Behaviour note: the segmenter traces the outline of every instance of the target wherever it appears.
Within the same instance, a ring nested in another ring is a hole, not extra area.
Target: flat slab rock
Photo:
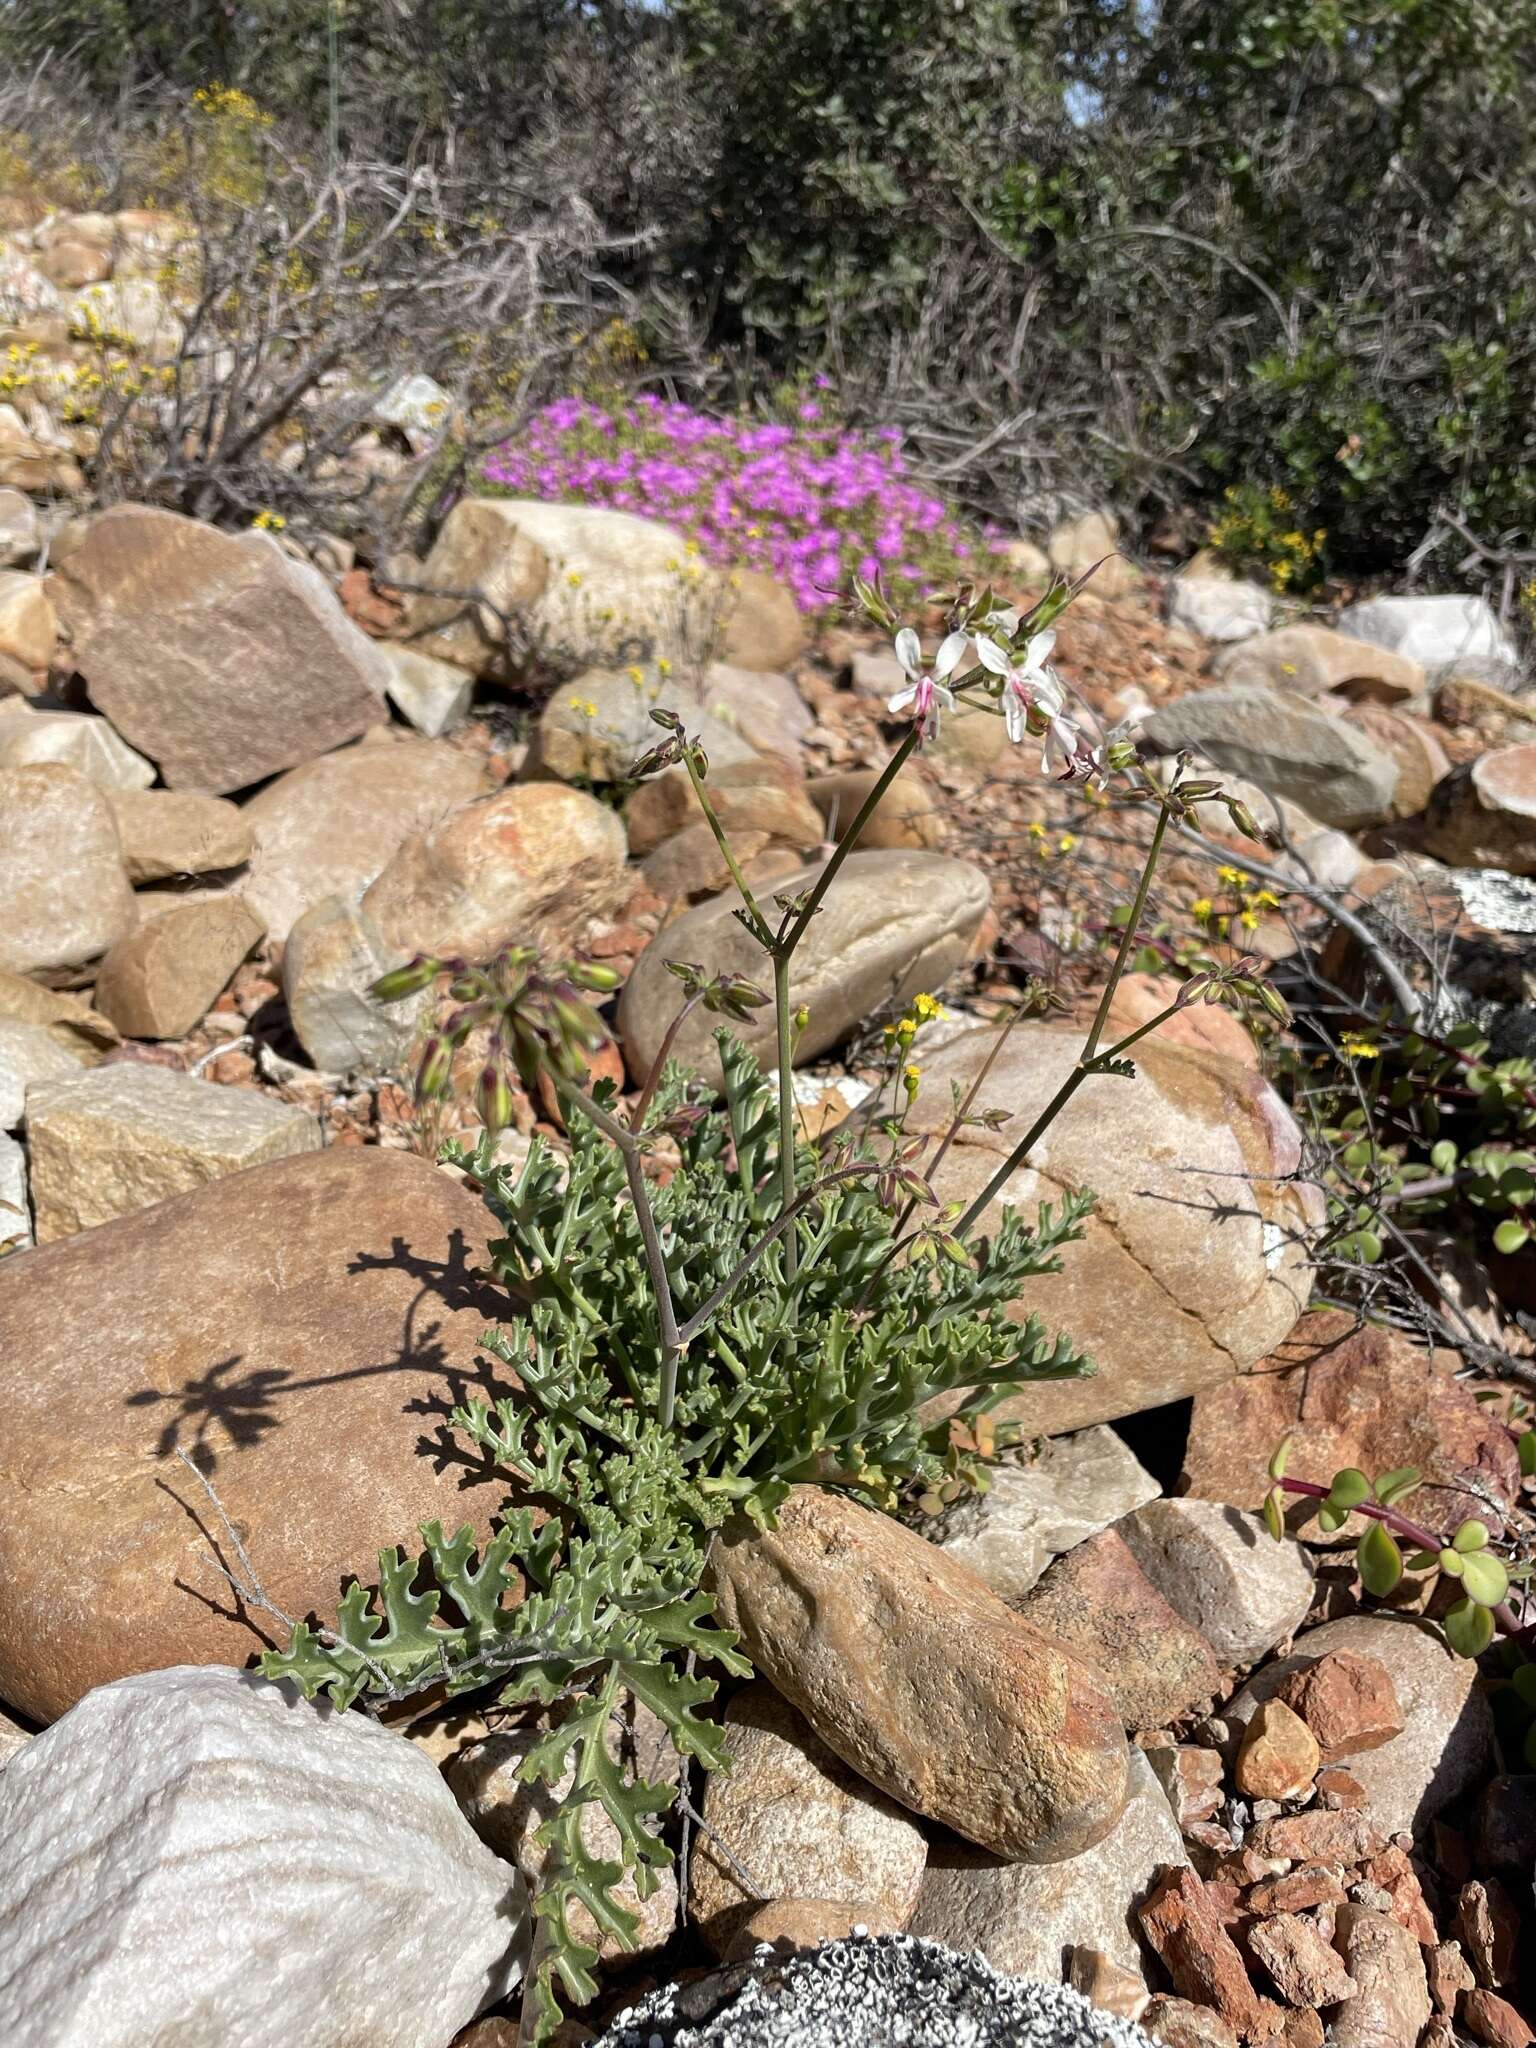
[[[0,1776],[0,1830],[7,1848],[0,1874],[0,2035],[11,2048],[146,2048],[146,2043],[238,2043],[251,2048],[366,2041],[369,2048],[441,2048],[477,2011],[517,1981],[530,1918],[521,1877],[477,1841],[431,1761],[400,1736],[357,1714],[340,1715],[230,1667],[175,1667],[104,1686],[11,1758]]]
[[[1153,2048],[1149,2037],[1133,2024],[1100,2011],[1071,1989],[1024,1982],[999,1975],[980,1957],[959,1955],[938,1944],[897,1935],[830,1942],[788,1961],[765,1955],[752,1965],[726,1970],[690,1985],[667,1985],[617,2017],[594,2048]]]

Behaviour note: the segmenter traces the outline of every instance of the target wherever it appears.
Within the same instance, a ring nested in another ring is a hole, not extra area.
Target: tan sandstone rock
[[[0,968],[22,973],[82,964],[103,953],[134,924],[138,913],[123,866],[117,830],[104,795],[77,770],[60,764],[0,769]]]
[[[382,657],[346,616],[320,573],[285,556],[262,535],[233,536],[179,515],[143,506],[118,505],[91,518],[80,542],[58,562],[49,587],[94,702],[126,739],[157,763],[168,786],[220,794],[241,788],[354,737],[387,715],[384,694],[390,673]]]
[[[0,696],[10,689],[28,697],[35,695],[45,681],[57,640],[57,621],[42,578],[6,569],[0,571]]]
[[[204,1017],[237,968],[265,935],[261,919],[239,896],[226,895],[203,902],[191,902],[144,921],[115,944],[102,963],[95,988],[96,1006],[127,1036],[144,1039],[177,1039],[186,1035]]]
[[[251,854],[252,836],[248,813],[229,801],[188,792],[120,789],[108,792],[108,804],[118,828],[124,865],[130,881],[136,884],[216,873],[242,866]]]
[[[1431,855],[1453,867],[1492,868],[1519,875],[1536,874],[1536,747],[1536,743],[1510,746],[1484,753],[1440,782],[1428,811],[1424,845]]]
[[[490,1219],[478,1200],[417,1157],[372,1149],[344,1149],[277,1161],[14,1259],[0,1260],[0,1395],[6,1416],[0,1492],[0,1697],[37,1719],[55,1718],[92,1686],[132,1672],[189,1662],[245,1664],[272,1639],[272,1618],[247,1611],[212,1564],[236,1565],[200,1485],[173,1454],[179,1445],[198,1459],[250,1547],[269,1595],[288,1614],[332,1614],[346,1577],[376,1582],[377,1551],[435,1515],[452,1529],[499,1506],[504,1488],[464,1484],[465,1471],[419,1453],[426,1415],[459,1398],[478,1373],[477,1340],[500,1312],[494,1290],[475,1279]]]
[[[974,1574],[887,1517],[818,1489],[798,1486],[781,1509],[773,1532],[732,1526],[712,1546],[706,1576],[722,1624],[742,1632],[744,1649],[760,1673],[797,1706],[826,1745],[890,1796],[1002,1856],[1045,1863],[1081,1852],[1106,1835],[1122,1813],[1127,1790],[1127,1754],[1117,1715],[1090,1670],[1063,1647],[1013,1614]]]

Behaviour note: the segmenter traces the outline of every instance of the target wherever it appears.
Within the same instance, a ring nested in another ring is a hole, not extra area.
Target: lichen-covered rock
[[[150,2041],[240,2042],[254,2048],[366,2039],[371,2048],[442,2048],[454,2030],[516,1982],[529,1929],[522,1880],[477,1841],[431,1764],[406,1741],[359,1714],[340,1715],[229,1667],[175,1667],[100,1687],[0,1770],[0,1825],[7,1841],[0,1890],[7,1954],[0,1975],[0,2031],[11,2048],[142,2048]]]
[[[1118,1717],[1090,1668],[1055,1641],[1016,1616],[976,1575],[888,1517],[816,1487],[796,1487],[769,1532],[732,1524],[716,1538],[705,1571],[722,1625],[738,1630],[754,1667],[797,1707],[826,1746],[891,1797],[1003,1857],[1052,1862],[1090,1847],[1113,1828],[1127,1796],[1127,1752]]]

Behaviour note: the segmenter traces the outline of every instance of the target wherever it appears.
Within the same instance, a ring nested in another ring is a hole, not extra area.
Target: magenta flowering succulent
[[[806,613],[828,608],[854,572],[897,589],[948,575],[973,552],[971,543],[942,501],[906,470],[900,428],[861,432],[838,425],[815,399],[800,404],[794,422],[715,416],[647,393],[608,408],[573,395],[544,406],[521,435],[491,452],[482,469],[484,483],[514,495],[602,505],[654,519],[678,529],[713,564],[762,570],[786,586]]]

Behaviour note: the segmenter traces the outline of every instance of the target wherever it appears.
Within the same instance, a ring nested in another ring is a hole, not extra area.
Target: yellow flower
[[[1193,900],[1189,906],[1192,915],[1198,919],[1203,920],[1209,918],[1212,914],[1214,906],[1211,899],[1202,897]]]
[[[658,657],[655,664],[658,673],[664,677],[671,673],[673,665],[667,658]]]
[[[1061,835],[1058,841],[1059,851],[1064,854],[1070,853],[1076,846],[1078,842],[1076,834],[1066,833]]]
[[[1223,865],[1218,869],[1219,878],[1224,882],[1234,887],[1242,887],[1250,879],[1245,872],[1233,866]]]
[[[1341,1035],[1340,1050],[1343,1056],[1351,1060],[1380,1058],[1380,1048],[1376,1043],[1355,1032],[1346,1032]]]
[[[581,586],[583,579],[581,573],[576,571],[568,571],[565,579],[569,587],[575,589]]]
[[[271,508],[264,508],[256,514],[251,523],[254,530],[274,532],[283,530],[287,524],[286,518]]]
[[[645,680],[644,672],[639,666],[631,664],[626,670],[626,675],[636,689],[643,687]]]
[[[1257,928],[1259,921],[1258,913],[1250,909],[1245,909],[1241,913],[1238,921],[1245,930],[1251,931]]]
[[[1026,829],[1029,836],[1037,840],[1042,840],[1047,836],[1044,824],[1035,820],[1029,824]]]
[[[947,1012],[937,998],[928,993],[919,993],[912,998],[911,1011],[920,1023],[940,1020],[947,1016]]]

